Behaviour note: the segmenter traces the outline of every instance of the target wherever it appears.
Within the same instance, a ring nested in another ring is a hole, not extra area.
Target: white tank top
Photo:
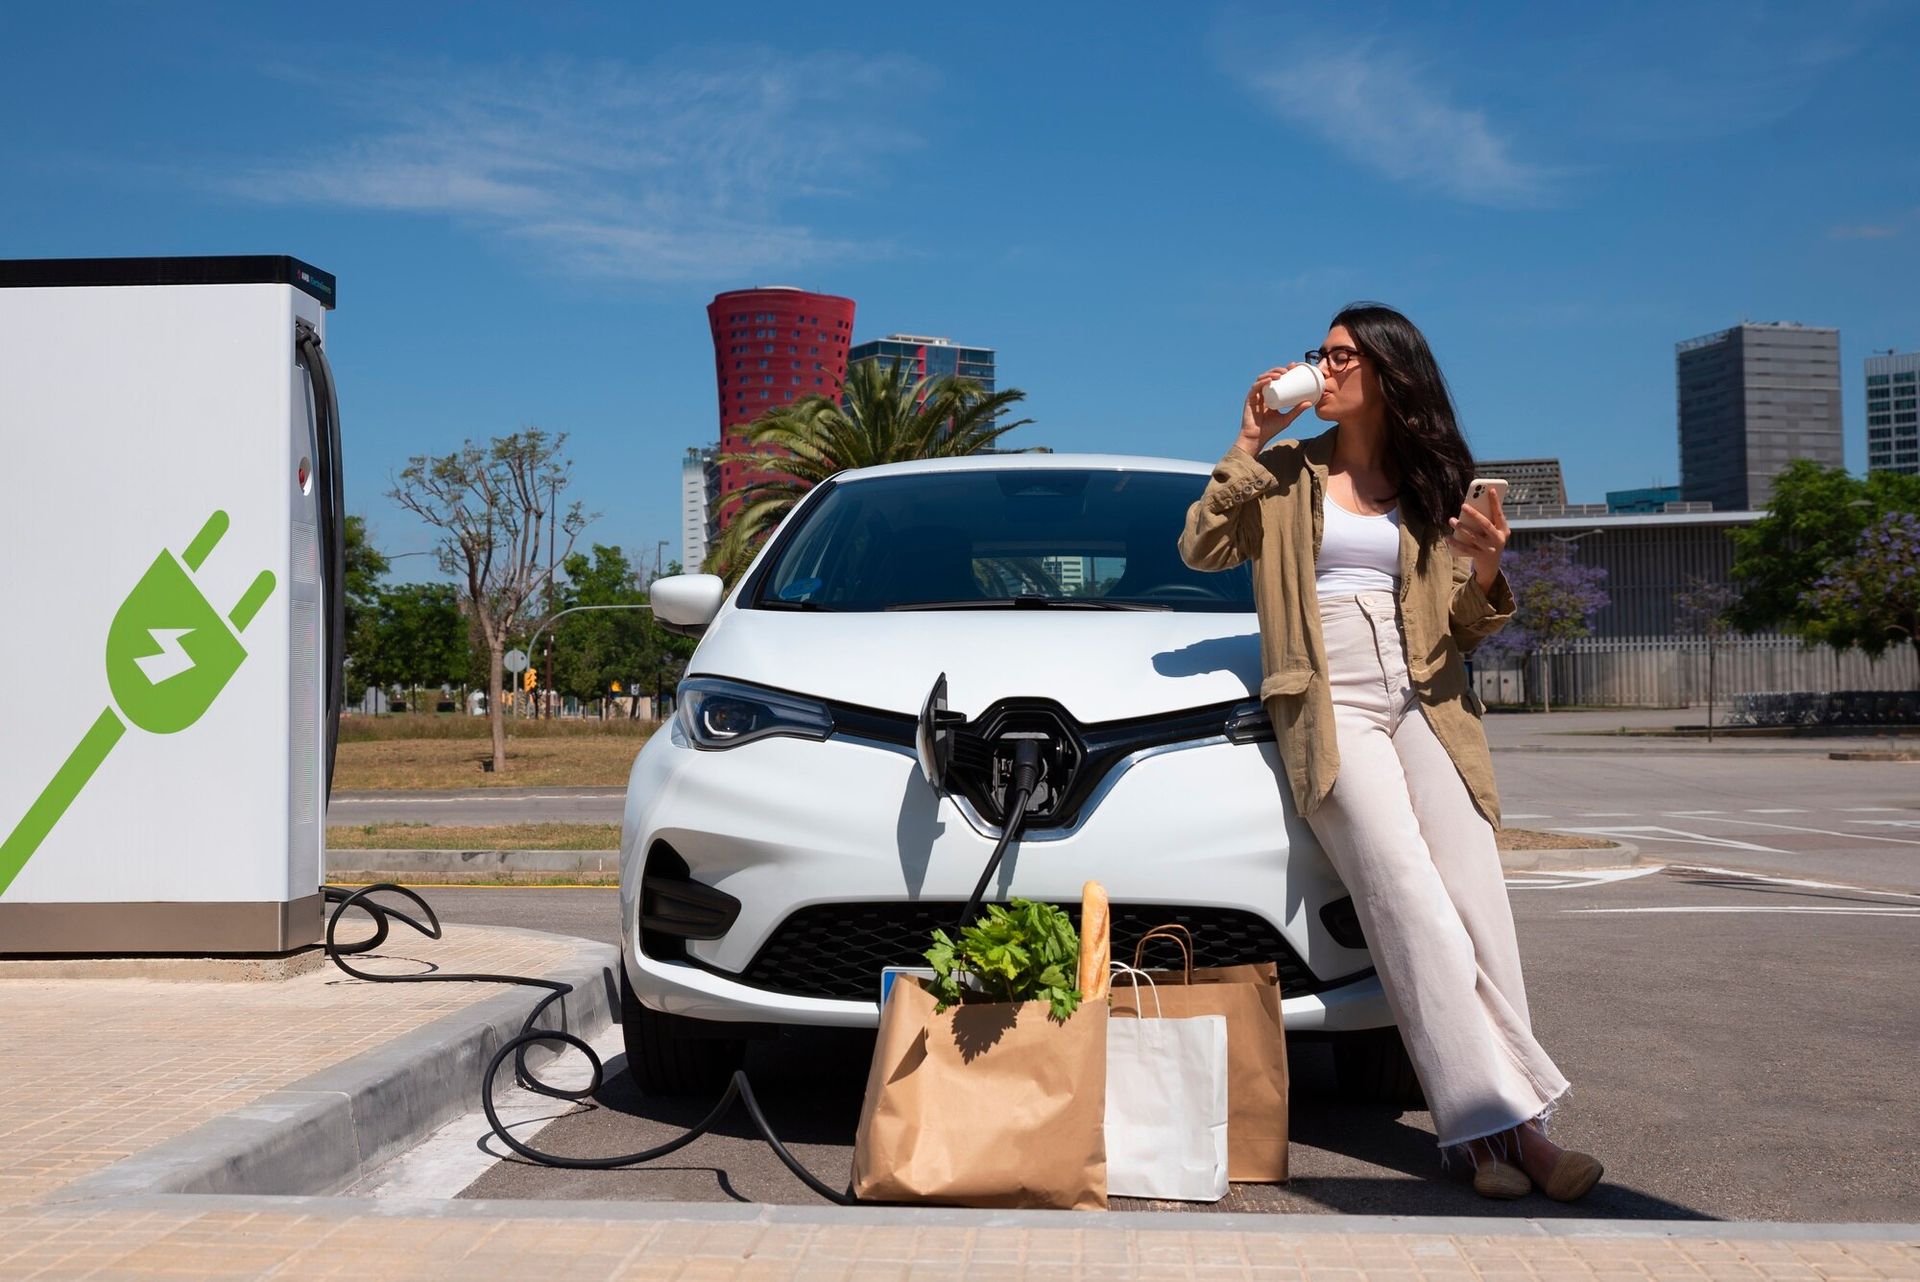
[[[1386,513],[1375,516],[1353,514],[1329,496],[1324,501],[1322,540],[1316,563],[1316,591],[1322,599],[1365,592],[1397,590],[1399,576],[1400,520],[1398,505]]]

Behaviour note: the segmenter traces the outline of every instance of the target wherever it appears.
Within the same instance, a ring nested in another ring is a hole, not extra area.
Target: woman
[[[1462,502],[1474,469],[1443,379],[1423,336],[1402,314],[1377,304],[1355,304],[1335,316],[1322,348],[1308,354],[1326,378],[1322,397],[1279,413],[1265,406],[1263,387],[1299,363],[1266,371],[1246,394],[1239,436],[1190,510],[1179,546],[1187,565],[1211,571],[1253,561],[1264,678],[1261,689],[1295,801],[1348,889],[1432,1115],[1441,1152],[1464,1151],[1473,1163],[1475,1189],[1489,1197],[1519,1197],[1535,1184],[1560,1201],[1581,1197],[1599,1180],[1601,1165],[1589,1155],[1563,1150],[1547,1139],[1544,1122],[1569,1084],[1532,1036],[1513,923],[1494,837],[1500,813],[1478,702],[1468,689],[1463,652],[1504,625],[1515,606],[1500,564],[1509,529],[1496,498],[1489,517]],[[1309,440],[1269,441],[1310,406],[1334,428]]]

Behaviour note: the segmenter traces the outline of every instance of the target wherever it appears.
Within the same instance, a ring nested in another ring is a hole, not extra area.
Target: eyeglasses
[[[1314,349],[1304,353],[1305,359],[1312,364],[1319,364],[1324,360],[1333,372],[1343,371],[1356,362],[1361,354],[1357,349],[1345,346],[1337,346],[1329,349]]]

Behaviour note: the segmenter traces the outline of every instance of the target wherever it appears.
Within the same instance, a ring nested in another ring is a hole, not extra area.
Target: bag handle
[[[1170,939],[1180,945],[1184,960],[1184,983],[1190,986],[1193,982],[1194,957],[1191,933],[1186,927],[1177,923],[1170,923],[1152,928],[1143,935],[1136,945],[1133,964],[1135,968],[1141,967],[1147,942],[1157,938]]]
[[[1110,966],[1112,972],[1123,976],[1132,983],[1134,991],[1133,1008],[1137,1019],[1145,1018],[1138,994],[1139,983],[1144,978],[1156,1001],[1156,1018],[1165,1018],[1155,982],[1147,972],[1122,962],[1111,962]]]

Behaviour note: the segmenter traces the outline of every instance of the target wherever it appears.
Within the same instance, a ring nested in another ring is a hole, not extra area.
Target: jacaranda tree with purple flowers
[[[1920,516],[1910,512],[1893,512],[1879,518],[1862,532],[1852,554],[1832,563],[1809,595],[1809,604],[1822,619],[1822,632],[1836,640],[1842,638],[1875,657],[1890,645],[1911,644],[1920,658]]]
[[[1536,654],[1541,656],[1543,711],[1550,710],[1550,670],[1546,659],[1573,641],[1592,634],[1593,619],[1610,601],[1600,585],[1607,575],[1604,568],[1578,563],[1568,542],[1555,540],[1505,558],[1503,567],[1516,600],[1516,615],[1504,629],[1483,641],[1474,652],[1476,662],[1494,665]]]

